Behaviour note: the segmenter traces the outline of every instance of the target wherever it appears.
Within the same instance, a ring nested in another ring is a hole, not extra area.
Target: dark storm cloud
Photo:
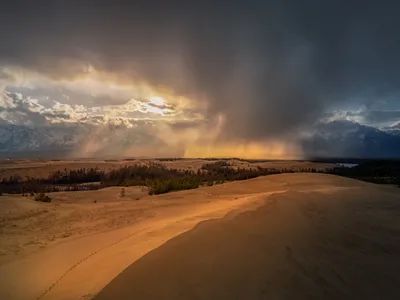
[[[6,73],[2,70],[0,68],[0,80],[11,81],[13,79],[10,75]]]
[[[370,101],[397,93],[400,86],[398,70],[400,66],[399,4],[394,1],[322,1],[318,0],[232,1],[209,2],[179,1],[41,1],[26,1],[3,3],[0,18],[0,65],[18,65],[59,77],[71,76],[84,71],[84,63],[90,63],[94,67],[126,76],[144,78],[151,83],[170,86],[180,93],[209,101],[209,118],[223,112],[226,116],[224,135],[229,138],[261,139],[267,137],[278,137],[315,121],[325,109],[361,94]]]
[[[199,127],[199,126],[203,125],[203,122],[199,121],[176,121],[174,122],[169,122],[168,124],[173,130],[178,131],[190,129]]]

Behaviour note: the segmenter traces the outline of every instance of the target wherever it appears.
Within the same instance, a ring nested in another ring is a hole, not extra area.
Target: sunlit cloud
[[[177,94],[172,90],[164,87],[152,86],[142,80],[132,80],[118,75],[97,70],[90,65],[85,67],[83,72],[77,74],[73,77],[55,79],[32,71],[19,68],[4,68],[2,72],[6,75],[2,81],[2,89],[20,90],[24,89],[25,95],[19,92],[14,92],[14,100],[7,96],[2,97],[0,107],[13,107],[17,101],[24,101],[32,107],[36,105],[35,111],[40,112],[69,115],[68,122],[82,121],[95,116],[102,116],[106,118],[135,118],[156,119],[163,118],[179,120],[179,119],[202,118],[203,111],[201,106],[194,100]],[[36,99],[30,97],[29,93],[36,93],[41,90],[41,95]],[[57,95],[57,100],[43,94]]]

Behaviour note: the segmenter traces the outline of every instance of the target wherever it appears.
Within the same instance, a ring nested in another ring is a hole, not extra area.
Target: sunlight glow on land
[[[258,159],[262,158],[273,159],[299,159],[298,153],[292,153],[285,144],[275,143],[267,145],[260,143],[226,143],[222,145],[215,144],[203,145],[196,144],[188,146],[185,151],[184,157],[188,158],[193,157],[205,158],[208,157],[237,157],[251,159]]]

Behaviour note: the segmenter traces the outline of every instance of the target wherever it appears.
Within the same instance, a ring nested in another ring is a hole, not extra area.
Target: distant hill
[[[334,122],[319,124],[313,135],[306,139],[302,140],[302,147],[305,153],[311,158],[344,158],[348,157],[362,159],[385,158],[400,158],[400,130],[395,128],[391,128],[387,130],[383,130],[349,121],[332,121]]]

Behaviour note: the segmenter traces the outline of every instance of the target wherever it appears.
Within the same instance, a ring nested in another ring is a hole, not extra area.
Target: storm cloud
[[[177,93],[206,104],[206,118],[212,119],[223,115],[223,128],[220,132],[220,140],[240,139],[250,141],[289,137],[300,129],[314,124],[327,110],[361,97],[369,103],[397,95],[400,87],[400,33],[399,5],[394,1],[351,0],[347,1],[294,0],[258,1],[94,1],[28,0],[3,2],[0,14],[0,67],[20,67],[57,79],[73,78],[88,71],[88,66],[114,75],[122,80],[139,79],[156,86],[166,86]]]

